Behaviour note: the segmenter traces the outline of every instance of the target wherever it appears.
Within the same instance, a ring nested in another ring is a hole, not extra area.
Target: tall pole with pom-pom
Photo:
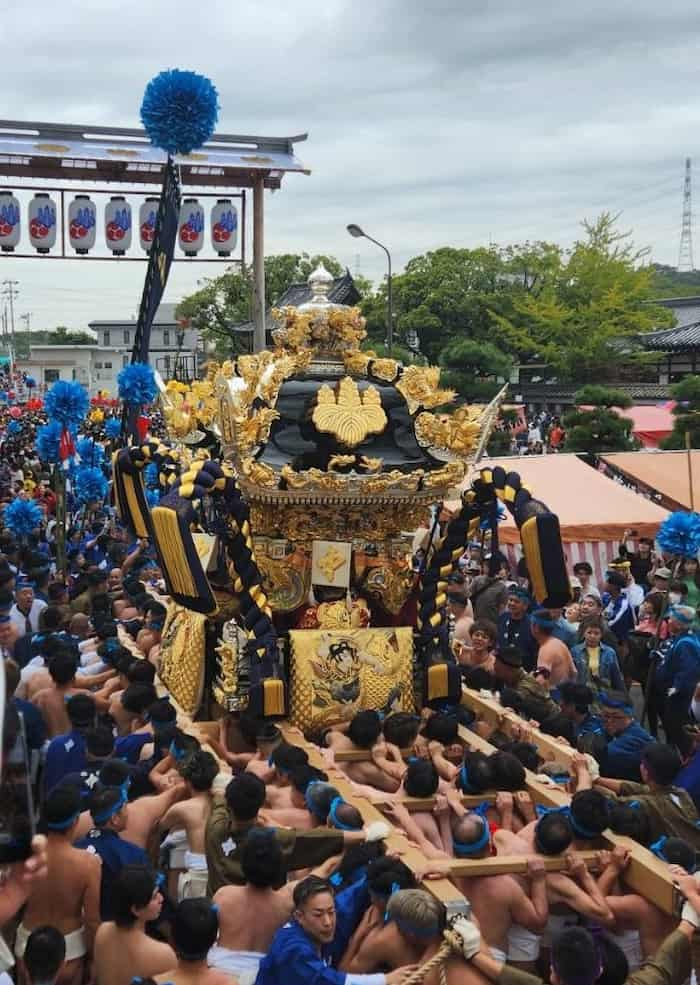
[[[145,91],[140,114],[145,131],[152,144],[167,153],[161,194],[137,324],[130,369],[148,364],[151,327],[166,286],[177,239],[180,199],[180,188],[173,155],[185,155],[197,150],[211,138],[218,118],[218,93],[209,78],[190,71],[171,69],[160,73],[150,81]],[[139,406],[128,400],[121,391],[123,387],[134,389],[127,375],[120,386],[120,395],[124,403],[122,422],[122,440],[128,434],[136,441],[139,437]]]

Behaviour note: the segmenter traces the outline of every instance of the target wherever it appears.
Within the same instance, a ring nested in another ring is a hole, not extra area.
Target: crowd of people
[[[691,940],[700,922],[700,886],[694,877],[700,840],[700,641],[697,635],[700,580],[697,558],[670,559],[629,532],[600,584],[585,561],[571,567],[572,604],[564,611],[537,607],[524,567],[512,572],[505,558],[486,556],[482,542],[469,544],[448,584],[447,605],[458,692],[454,700],[427,700],[419,713],[358,710],[351,719],[311,736],[247,713],[222,713],[214,730],[180,716],[158,676],[168,603],[161,571],[148,541],[133,540],[106,505],[69,522],[66,571],[58,570],[51,523],[56,503],[30,441],[0,462],[0,499],[30,495],[40,503],[45,520],[21,540],[0,523],[0,635],[6,690],[0,818],[8,824],[7,796],[26,766],[39,822],[30,858],[0,867],[0,985],[171,983],[175,985],[395,985],[422,980],[429,985],[535,985],[543,979],[554,985],[681,985],[690,974]],[[627,836],[654,854],[685,902],[674,915],[626,883],[630,852],[605,840],[605,831]],[[449,878],[472,910],[448,928],[446,907],[429,889],[432,878]],[[461,685],[499,698],[504,715],[488,721],[461,701]],[[568,805],[549,810],[538,801],[532,779],[571,794]],[[549,760],[535,737],[543,732],[570,748],[570,767]],[[403,860],[389,835],[400,830],[423,864]],[[526,869],[487,869],[490,857],[526,857]],[[483,861],[475,876],[455,867],[455,861]],[[367,804],[378,805],[387,821],[365,820]]]

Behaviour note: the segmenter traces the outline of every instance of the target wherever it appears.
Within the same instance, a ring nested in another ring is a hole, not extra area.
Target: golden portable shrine
[[[114,458],[115,498],[121,517],[136,535],[153,539],[171,601],[163,635],[161,677],[181,706],[192,715],[211,701],[230,711],[249,707],[265,716],[286,716],[306,731],[350,718],[361,708],[414,710],[419,689],[424,700],[459,699],[462,684],[451,659],[447,636],[447,579],[479,528],[489,528],[496,543],[499,499],[511,511],[519,527],[533,592],[540,605],[560,606],[569,600],[569,587],[556,517],[521,484],[518,474],[484,468],[461,495],[461,509],[442,528],[434,521],[432,546],[420,570],[413,570],[412,539],[417,528],[429,525],[449,491],[459,487],[495,422],[499,404],[443,411],[456,395],[439,387],[439,369],[401,363],[360,348],[366,334],[360,310],[328,302],[331,276],[321,267],[308,279],[313,295],[307,304],[275,311],[274,349],[206,367],[206,378],[189,385],[174,381],[162,386],[161,402],[172,445],[149,444],[121,449]],[[162,498],[150,509],[142,477],[150,462],[157,465]]]

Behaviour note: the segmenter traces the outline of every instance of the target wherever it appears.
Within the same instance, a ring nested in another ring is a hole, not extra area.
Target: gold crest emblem
[[[344,377],[337,386],[336,391],[327,385],[323,385],[318,392],[317,403],[312,416],[313,423],[319,431],[332,434],[343,444],[350,448],[360,444],[368,435],[381,433],[387,425],[387,417],[382,407],[379,392],[371,385],[361,394],[356,382],[349,377]]]

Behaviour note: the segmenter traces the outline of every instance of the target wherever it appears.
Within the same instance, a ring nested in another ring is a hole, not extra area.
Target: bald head
[[[86,639],[90,630],[90,621],[87,615],[81,613],[77,613],[72,618],[69,625],[69,632],[80,639]]]

